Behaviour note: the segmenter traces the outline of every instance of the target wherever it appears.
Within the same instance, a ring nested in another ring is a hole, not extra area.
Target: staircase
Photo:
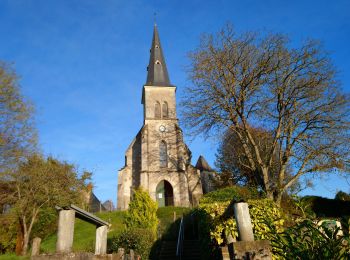
[[[201,260],[200,253],[199,240],[184,240],[183,243],[183,255],[181,259],[184,260]],[[177,260],[180,259],[176,257],[176,251],[177,241],[163,241],[159,259],[162,260]]]
[[[177,259],[176,255],[177,241],[163,241],[162,244],[160,255],[159,259],[162,260],[173,260]]]
[[[200,244],[199,246],[197,224],[192,214],[187,216],[181,218],[180,224],[178,228],[179,229],[177,238],[173,240],[165,240],[163,241],[159,257],[159,259],[163,260],[173,260],[177,259],[186,260],[201,260]],[[182,251],[181,257],[177,255],[177,248],[180,255]]]

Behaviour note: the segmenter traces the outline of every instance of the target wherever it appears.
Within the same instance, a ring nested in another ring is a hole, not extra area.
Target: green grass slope
[[[8,253],[10,254],[6,254],[0,255],[0,260],[28,260],[31,258],[28,256],[17,256],[13,253]]]
[[[95,233],[96,227],[93,225],[79,219],[76,219],[74,231],[73,251],[77,252],[82,251],[89,251],[93,252],[95,245]],[[110,231],[108,233],[108,238],[116,235],[124,229],[123,220],[126,212],[120,211],[116,211],[114,212],[109,212],[97,213],[96,215],[100,218],[112,224]],[[56,243],[57,239],[57,234],[53,234],[43,241],[41,245],[41,251],[47,253],[51,252],[55,252]]]
[[[78,219],[76,219],[74,232],[73,251],[77,252],[82,251],[88,251],[93,252],[95,245],[95,226],[91,224]],[[158,209],[157,214],[160,223],[159,230],[160,233],[163,234],[170,231],[174,218],[174,212],[176,212],[176,219],[181,218],[182,215],[187,213],[191,210],[190,208],[176,207],[163,207]],[[97,213],[96,215],[100,218],[112,224],[110,231],[108,233],[108,238],[118,235],[125,227],[123,223],[126,211],[115,211],[113,212],[109,212]],[[41,244],[41,251],[46,253],[55,252],[56,243],[57,239],[57,234],[53,234],[44,240]]]
[[[164,207],[158,208],[157,213],[157,214],[159,221],[159,226],[158,233],[159,231],[162,236],[163,234],[163,239],[168,240],[172,240],[176,238],[178,233],[179,224],[179,220],[181,216],[186,214],[190,212],[192,210],[189,208],[181,207],[177,207],[167,206],[169,207]],[[178,221],[174,224],[174,213],[175,211],[175,216]]]

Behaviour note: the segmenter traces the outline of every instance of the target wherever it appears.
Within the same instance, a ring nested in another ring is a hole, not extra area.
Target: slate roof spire
[[[201,171],[213,171],[211,167],[209,165],[205,158],[201,155],[200,155],[198,159],[195,167]]]
[[[147,72],[148,70],[146,85],[155,86],[171,86],[166,65],[163,53],[160,42],[157,26],[158,25],[154,24],[154,28],[152,44],[150,51],[150,57],[149,64],[147,68]]]

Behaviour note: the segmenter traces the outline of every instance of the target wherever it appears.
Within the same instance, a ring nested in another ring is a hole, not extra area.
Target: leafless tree
[[[328,55],[318,42],[310,40],[298,47],[292,47],[286,35],[270,34],[262,38],[256,33],[236,34],[230,25],[215,35],[206,35],[202,37],[199,47],[189,54],[190,60],[189,76],[193,84],[187,88],[183,103],[183,115],[186,126],[196,134],[209,135],[217,130],[222,131],[229,129],[236,134],[247,162],[241,165],[252,172],[258,172],[262,175],[263,187],[268,197],[280,203],[282,194],[303,175],[310,173],[318,173],[336,170],[346,171],[349,167],[349,96],[341,91],[335,69]],[[254,138],[252,128],[264,129],[271,134],[271,147],[267,150],[261,149]],[[271,172],[275,158],[277,158],[279,169],[272,179]],[[293,170],[291,175],[287,175],[287,169],[290,164]]]

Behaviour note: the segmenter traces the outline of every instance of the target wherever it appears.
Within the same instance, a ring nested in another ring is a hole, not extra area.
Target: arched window
[[[155,107],[155,118],[161,118],[161,110],[160,103],[158,102],[156,102]]]
[[[162,106],[162,112],[163,118],[168,118],[168,106],[167,102],[164,102]]]
[[[159,150],[160,154],[160,167],[167,167],[167,145],[165,141],[161,141],[160,144]]]

